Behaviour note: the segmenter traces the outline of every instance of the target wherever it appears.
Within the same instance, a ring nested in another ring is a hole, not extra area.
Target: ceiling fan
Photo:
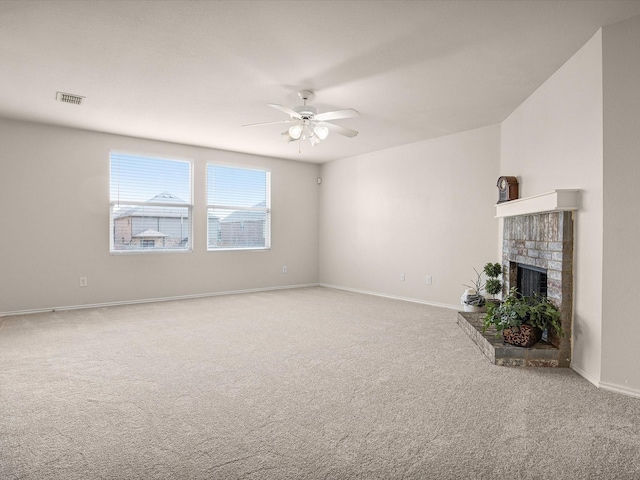
[[[354,109],[347,109],[329,112],[319,113],[317,108],[307,104],[307,101],[313,96],[313,92],[306,90],[298,91],[298,95],[303,101],[303,105],[290,108],[275,104],[267,104],[267,105],[288,115],[290,119],[286,120],[243,125],[243,127],[261,126],[275,124],[290,124],[291,126],[284,132],[281,135],[287,143],[298,140],[308,139],[313,147],[322,141],[327,138],[330,131],[348,137],[353,137],[357,135],[357,131],[329,122],[329,120],[334,120],[359,116],[359,112]]]

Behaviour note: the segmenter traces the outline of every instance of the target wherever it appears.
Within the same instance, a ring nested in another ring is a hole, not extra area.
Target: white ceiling
[[[320,163],[498,123],[508,115],[595,34],[600,27],[640,14],[640,1],[538,1],[346,1],[150,1],[140,0],[120,1],[0,0],[0,116],[208,147]],[[287,116],[265,105],[269,102],[289,106],[301,104],[296,93],[303,88],[316,92],[311,103],[323,111],[355,107],[361,116],[334,122],[361,132],[356,138],[333,135],[316,147],[284,143],[280,137],[283,125],[242,128],[242,124],[283,120]],[[87,97],[82,107],[55,101],[56,90]]]

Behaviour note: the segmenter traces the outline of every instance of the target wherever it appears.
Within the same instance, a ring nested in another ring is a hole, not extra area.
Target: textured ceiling
[[[320,163],[497,123],[507,116],[594,35],[600,27],[640,14],[640,1],[265,1],[28,1],[0,0],[0,116],[215,148]],[[267,106],[267,102],[291,106],[301,104],[296,93],[303,88],[316,92],[311,104],[324,111],[355,107],[362,115],[334,122],[361,132],[355,139],[332,134],[317,147],[282,142],[283,125],[242,128],[242,124],[283,120],[287,116]],[[55,101],[56,90],[87,97],[82,107]]]

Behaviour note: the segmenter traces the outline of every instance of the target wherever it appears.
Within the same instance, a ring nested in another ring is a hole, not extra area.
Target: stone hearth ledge
[[[529,348],[518,347],[502,343],[502,336],[496,336],[495,326],[489,329],[483,334],[482,332],[484,313],[459,312],[457,323],[461,328],[476,344],[493,365],[517,367],[523,366],[538,367],[564,367],[569,365],[561,365],[559,361],[559,352],[557,348],[547,342],[541,341]]]

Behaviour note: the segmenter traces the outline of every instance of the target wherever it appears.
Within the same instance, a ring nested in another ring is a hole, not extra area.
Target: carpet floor
[[[456,311],[320,287],[316,287],[9,317],[0,319],[0,479],[65,479],[640,479],[640,400],[597,389],[570,369],[511,368],[492,366],[456,324]]]

